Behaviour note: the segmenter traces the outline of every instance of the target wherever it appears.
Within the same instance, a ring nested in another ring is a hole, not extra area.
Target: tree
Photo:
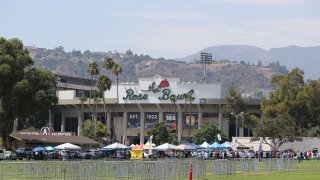
[[[84,130],[81,132],[81,136],[82,135],[95,140],[101,142],[102,140],[101,138],[105,136],[106,128],[106,126],[102,123],[99,121],[97,121],[96,128],[97,129],[96,134],[91,130],[94,129],[95,125],[93,121],[90,119],[88,119],[84,121]]]
[[[281,115],[284,119],[292,119],[300,132],[301,136],[302,136],[310,126],[310,117],[308,112],[308,108],[306,103],[301,103],[302,98],[299,101],[299,97],[301,97],[301,92],[304,88],[305,84],[303,78],[304,72],[298,68],[294,68],[289,74],[285,76],[274,76],[271,81],[277,85],[278,85],[278,89],[272,93],[268,99],[263,99],[261,105],[264,116],[272,119],[277,117]]]
[[[211,122],[206,122],[202,124],[201,124],[200,128],[197,130],[196,131],[192,140],[193,140],[194,143],[199,144],[200,144],[206,141],[207,142],[211,144],[212,143],[218,141],[217,136],[219,133],[221,137],[221,141],[225,141],[229,139],[224,135],[224,133],[218,128],[217,128],[215,124]]]
[[[105,123],[107,126],[107,118],[106,105],[104,96],[104,92],[108,90],[110,90],[112,83],[112,82],[109,78],[108,76],[103,75],[99,77],[97,84],[98,89],[99,89],[102,94],[102,99],[104,106],[104,113]],[[106,133],[106,137],[107,137],[108,133],[111,133],[109,132],[108,131],[109,127],[108,129],[107,127]]]
[[[5,108],[4,100],[9,100],[13,89],[17,82],[21,81],[24,76],[25,68],[30,67],[34,63],[29,55],[29,52],[23,48],[23,42],[18,39],[10,39],[8,40],[0,36],[0,101],[1,109],[0,113],[1,135],[3,140],[3,144],[6,148],[6,143],[5,139],[8,132],[8,128],[4,125],[10,123],[7,118],[11,118],[9,113],[7,112],[8,108]]]
[[[115,64],[112,68],[112,73],[116,76],[117,92],[117,98],[116,113],[116,119],[118,118],[118,114],[119,98],[119,93],[118,86],[119,80],[119,76],[122,72],[122,70],[121,66],[120,66],[117,64]],[[115,126],[114,124],[114,128],[115,130]],[[115,141],[115,137],[114,135],[114,139]]]
[[[166,125],[164,121],[160,121],[162,122],[156,122],[154,126],[155,127],[147,131],[148,136],[154,135],[153,136],[153,142],[156,144],[161,144],[169,142],[170,133],[169,132],[167,129]]]
[[[51,72],[44,69],[29,68],[25,70],[23,79],[15,84],[12,90],[8,96],[4,96],[3,99],[4,100],[3,105],[6,112],[7,113],[11,114],[14,118],[13,132],[16,132],[18,129],[18,125],[19,119],[27,118],[32,115],[33,116],[53,108],[57,105],[58,99],[56,95],[56,83],[55,76]]]
[[[99,71],[98,64],[95,62],[91,62],[90,64],[89,62],[88,69],[88,73],[89,73],[91,77],[90,88],[90,94],[89,103],[89,107],[91,110],[91,103],[92,95],[93,81],[95,76],[99,75]],[[92,121],[94,118],[93,113],[92,115]],[[91,111],[92,114],[92,110],[89,111]]]
[[[84,102],[88,101],[87,100],[87,99],[83,94],[79,99],[79,100],[81,104],[81,113],[82,111],[81,118],[81,127],[83,131],[84,125]]]
[[[111,58],[107,56],[104,60],[104,62],[103,66],[106,70],[107,72],[111,72],[112,68],[115,64],[115,63],[112,58]],[[112,133],[112,140],[114,140],[115,136],[115,132],[114,123],[112,122],[110,123],[106,123],[109,124],[107,125],[112,124],[111,126],[113,127],[111,128],[111,127],[107,126],[107,131],[110,133],[112,128],[112,132],[111,135]],[[113,121],[115,120],[111,120]]]
[[[308,117],[308,122],[310,127],[319,126],[320,124],[320,80],[309,80],[307,83],[299,93],[298,92],[297,99],[298,103],[304,104],[306,107],[305,112],[309,118]]]
[[[290,142],[294,142],[295,140],[300,141],[302,140],[300,136],[298,131],[296,131],[296,125],[294,120],[292,119],[286,119],[288,118],[281,116],[277,116],[279,117],[271,118],[264,118],[264,119],[260,125],[253,130],[253,135],[252,139],[254,140],[258,140],[262,138],[263,143],[270,145],[270,146],[273,150],[277,150],[285,143]],[[271,142],[270,144],[268,140],[272,141]]]
[[[98,106],[101,102],[101,97],[100,99],[101,93],[101,92],[97,90],[93,90],[93,95],[94,103],[93,112],[94,120],[93,118],[94,124],[94,135],[96,135],[97,131],[97,121],[98,115],[97,116]]]
[[[224,106],[224,113],[227,118],[232,122],[235,123],[233,122],[237,123],[237,115],[242,114],[240,113],[245,113],[247,108],[247,102],[242,98],[240,93],[238,92],[234,86],[229,87],[229,91],[227,97],[226,96],[227,102],[227,104],[228,105]],[[236,132],[235,136],[237,137],[238,136],[237,131],[238,133],[238,126],[236,123]],[[242,117],[243,119],[241,120],[244,120],[244,117]]]

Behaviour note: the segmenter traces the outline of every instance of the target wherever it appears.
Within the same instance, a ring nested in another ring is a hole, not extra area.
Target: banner
[[[127,115],[127,128],[140,128],[140,112],[128,112]]]
[[[155,123],[159,121],[159,112],[145,112],[145,128],[153,128],[155,124]]]
[[[166,127],[169,129],[176,129],[177,125],[177,115],[173,112],[164,112],[163,114],[164,120],[166,123]]]
[[[193,129],[197,129],[198,125],[198,113],[191,113],[190,117],[189,114],[190,113],[187,113],[183,115],[183,129],[189,129],[189,128]]]

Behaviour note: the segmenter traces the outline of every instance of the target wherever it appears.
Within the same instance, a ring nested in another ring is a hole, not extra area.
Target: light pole
[[[204,83],[207,81],[205,80],[206,76],[206,64],[212,64],[212,55],[211,53],[207,53],[201,52],[200,55],[200,61],[203,65],[204,63],[204,69],[203,73],[204,71],[203,79],[203,83]]]
[[[235,116],[236,120],[236,139],[238,136],[238,120],[240,115],[242,118],[242,135],[243,137],[244,125],[244,120],[243,113],[245,112],[241,112],[238,114],[236,114],[232,112],[231,114]]]

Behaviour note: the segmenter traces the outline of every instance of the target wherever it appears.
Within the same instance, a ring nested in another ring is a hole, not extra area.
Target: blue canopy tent
[[[37,147],[32,150],[35,152],[45,151],[46,149],[43,147]]]
[[[199,145],[192,143],[187,143],[183,145],[185,145],[190,146],[194,148],[199,149],[204,148]]]
[[[209,146],[209,148],[214,149],[227,149],[227,147],[223,145],[218,143],[219,142],[214,142],[213,144]]]

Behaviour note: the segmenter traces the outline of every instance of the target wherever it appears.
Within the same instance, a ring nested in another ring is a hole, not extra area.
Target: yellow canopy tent
[[[143,145],[139,145],[134,147],[133,147],[131,151],[130,150],[131,156],[131,160],[142,160],[143,158]]]

